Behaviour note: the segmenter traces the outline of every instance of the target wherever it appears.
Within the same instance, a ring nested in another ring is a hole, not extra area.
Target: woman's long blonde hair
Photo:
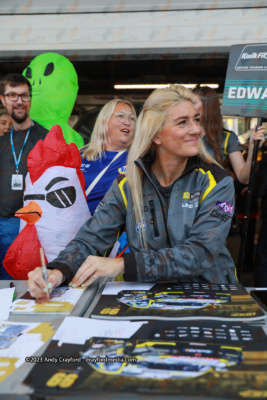
[[[129,101],[120,99],[113,99],[104,105],[99,113],[94,126],[91,137],[90,142],[85,146],[80,149],[82,152],[82,157],[87,159],[89,161],[94,161],[102,157],[103,153],[104,153],[107,142],[108,124],[109,120],[114,112],[115,108],[118,103],[123,103],[131,107],[135,116],[136,114],[134,107]]]
[[[161,132],[170,107],[188,100],[194,104],[198,101],[191,90],[179,85],[172,85],[163,89],[155,89],[144,103],[143,109],[137,120],[136,131],[129,153],[126,173],[132,196],[136,221],[140,228],[139,231],[142,246],[146,248],[146,239],[144,230],[142,227],[144,217],[143,210],[143,197],[142,188],[143,170],[135,165],[135,160],[145,155],[149,150],[153,150],[152,147],[154,137]],[[199,139],[199,157],[204,161],[208,163],[214,163],[218,164],[207,151],[202,141]]]

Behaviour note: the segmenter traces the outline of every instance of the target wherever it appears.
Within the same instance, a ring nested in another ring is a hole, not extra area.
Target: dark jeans
[[[262,219],[261,224],[257,247],[256,251],[255,264],[254,282],[256,287],[267,287],[267,219],[266,217]]]

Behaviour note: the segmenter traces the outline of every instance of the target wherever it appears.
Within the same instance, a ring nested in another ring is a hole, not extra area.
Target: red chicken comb
[[[61,166],[75,168],[83,190],[84,190],[85,184],[84,176],[80,169],[81,165],[81,159],[79,151],[76,145],[72,143],[68,145],[64,139],[61,127],[58,125],[54,125],[49,132],[43,142],[41,139],[30,152],[27,161],[28,168],[32,184],[39,179],[48,168],[55,166]]]

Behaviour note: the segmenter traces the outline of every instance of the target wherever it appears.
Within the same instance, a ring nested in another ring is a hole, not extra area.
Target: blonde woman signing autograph
[[[181,86],[173,85],[168,88],[156,90],[149,96],[137,121],[136,132],[128,157],[127,176],[117,179],[97,208],[93,217],[83,225],[77,235],[52,263],[48,263],[48,285],[43,279],[40,267],[30,273],[28,282],[31,295],[37,298],[45,297],[47,292],[63,282],[68,283],[73,287],[82,285],[87,286],[100,277],[113,277],[123,272],[126,281],[141,281],[148,282],[177,281],[232,283],[236,283],[234,263],[225,245],[225,240],[229,230],[234,206],[234,188],[232,178],[211,158],[200,141],[201,130],[199,114],[194,107],[195,98],[191,91]],[[118,232],[125,225],[131,252],[120,259],[103,258],[107,249],[111,247],[116,240]]]

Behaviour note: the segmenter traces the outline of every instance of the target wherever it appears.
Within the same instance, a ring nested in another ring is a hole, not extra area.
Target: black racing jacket
[[[173,185],[170,197],[168,208],[164,210],[161,196],[150,177],[150,163],[143,159],[138,159],[136,163],[144,172],[142,189],[143,193],[144,215],[143,221],[136,221],[130,189],[126,177],[115,180],[112,186],[98,206],[93,217],[83,225],[76,236],[54,261],[46,266],[51,269],[56,268],[62,271],[69,282],[89,255],[97,255],[104,256],[109,248],[116,242],[119,231],[125,226],[129,245],[131,253],[124,256],[126,281],[161,282],[175,282],[185,279],[201,278],[208,282],[227,283],[236,283],[235,265],[226,247],[225,241],[229,231],[234,208],[234,188],[233,181],[227,172],[216,165],[204,163],[197,157],[191,157],[188,161],[183,175],[178,178]],[[144,228],[147,240],[147,248],[142,249],[139,231]]]

